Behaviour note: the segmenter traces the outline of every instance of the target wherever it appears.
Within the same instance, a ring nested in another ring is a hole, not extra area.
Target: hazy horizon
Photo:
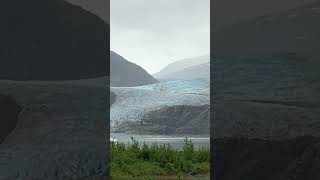
[[[210,0],[201,0],[197,1],[189,0],[166,0],[158,1],[138,0],[134,1],[128,0],[110,0],[110,49],[130,61],[142,67],[151,74],[156,73],[169,64],[179,60],[201,56],[205,55],[210,53]]]

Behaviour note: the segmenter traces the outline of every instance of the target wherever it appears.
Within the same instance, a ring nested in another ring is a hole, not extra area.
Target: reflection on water
[[[143,135],[133,134],[115,133],[111,133],[110,136],[110,140],[112,137],[115,141],[123,143],[131,143],[131,137],[132,137],[136,140],[142,144],[144,142],[149,145],[156,143],[160,145],[161,144],[170,144],[172,147],[177,148],[182,148],[184,144],[184,141],[186,137],[192,141],[196,148],[199,148],[204,147],[209,148],[210,146],[210,136],[208,135]]]

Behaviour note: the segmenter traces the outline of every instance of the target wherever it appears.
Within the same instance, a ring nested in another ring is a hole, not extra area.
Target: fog
[[[163,0],[159,1],[141,0],[110,0],[110,23],[111,49],[130,61],[139,65],[145,69],[150,73],[155,73],[159,71],[168,64],[181,59],[199,56],[210,53],[210,0]]]

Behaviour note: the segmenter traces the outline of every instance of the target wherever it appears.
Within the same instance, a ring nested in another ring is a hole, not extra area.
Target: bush
[[[210,170],[210,156],[209,149],[207,148],[196,149],[191,141],[185,138],[185,143],[182,150],[175,149],[168,145],[160,145],[154,144],[152,145],[140,144],[132,138],[132,144],[116,143],[111,143],[111,179],[123,179],[121,180],[130,179],[154,179],[151,177],[166,176],[174,176],[178,178],[186,174],[198,175],[209,174]]]

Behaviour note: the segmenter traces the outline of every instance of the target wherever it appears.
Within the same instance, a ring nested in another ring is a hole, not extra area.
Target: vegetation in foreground
[[[132,138],[132,144],[116,143],[111,143],[111,180],[142,180],[165,179],[188,179],[188,177],[204,176],[209,178],[210,168],[210,150],[207,148],[196,149],[191,141],[192,140],[185,139],[185,143],[183,149],[178,150],[173,148],[169,145],[160,145],[154,144],[152,145],[140,144]]]

